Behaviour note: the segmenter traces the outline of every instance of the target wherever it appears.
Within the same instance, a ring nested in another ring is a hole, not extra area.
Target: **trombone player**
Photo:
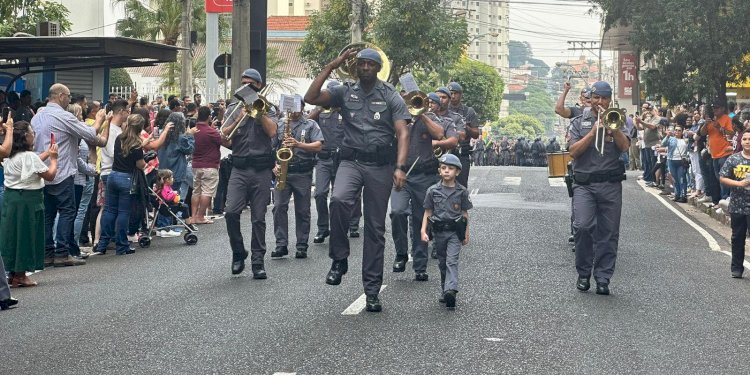
[[[366,311],[378,312],[383,309],[378,295],[382,284],[385,241],[385,218],[392,187],[403,189],[406,180],[408,143],[409,139],[407,124],[411,118],[404,101],[394,87],[380,79],[387,79],[387,74],[378,75],[383,67],[390,65],[384,53],[376,48],[365,48],[358,51],[347,47],[338,57],[324,67],[323,71],[313,81],[304,98],[306,102],[316,105],[341,108],[344,126],[344,133],[340,153],[340,162],[330,204],[331,228],[329,255],[332,259],[332,265],[325,282],[330,285],[338,285],[348,270],[349,242],[347,235],[351,215],[359,193],[363,188],[364,241],[362,267],[362,278],[366,299]],[[347,73],[357,80],[322,91],[322,86],[332,72],[346,62],[354,68]]]
[[[611,105],[612,89],[608,82],[598,81],[591,87],[591,110],[573,119],[570,126],[570,155],[573,159],[573,206],[576,265],[578,276],[576,287],[581,291],[587,291],[590,287],[590,279],[592,272],[596,282],[596,294],[609,295],[609,283],[614,271],[618,245],[622,202],[622,188],[621,183],[625,178],[625,167],[620,157],[630,146],[629,133],[620,122],[614,129],[605,121],[611,112],[606,110]]]
[[[265,218],[271,195],[270,187],[275,160],[272,149],[272,139],[277,135],[277,126],[273,118],[273,109],[269,108],[270,114],[266,111],[260,111],[252,116],[246,112],[252,103],[243,103],[238,101],[229,106],[226,112],[232,115],[225,119],[225,125],[221,131],[222,136],[231,143],[232,155],[232,171],[228,182],[225,212],[226,225],[232,251],[232,275],[243,272],[248,252],[245,247],[240,225],[240,216],[244,208],[249,204],[251,212],[252,234],[250,245],[253,279],[266,279],[267,275],[264,267],[266,223]],[[248,85],[259,91],[264,83],[260,74],[256,69],[246,69],[241,78],[242,85]],[[241,111],[234,111],[236,106],[244,106]]]

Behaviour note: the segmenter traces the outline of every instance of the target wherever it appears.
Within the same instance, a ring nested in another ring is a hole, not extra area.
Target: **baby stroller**
[[[184,233],[183,238],[187,245],[195,245],[198,241],[197,231],[192,225],[188,224],[174,212],[163,198],[159,196],[153,188],[147,187],[150,203],[153,209],[152,213],[153,217],[149,217],[149,210],[145,210],[147,215],[144,219],[147,224],[147,231],[139,233],[138,245],[142,248],[150,247],[152,237],[151,234],[161,230],[169,230],[177,228],[182,228]],[[156,227],[157,220],[160,215],[172,216],[170,217],[175,220],[176,224],[160,227]]]

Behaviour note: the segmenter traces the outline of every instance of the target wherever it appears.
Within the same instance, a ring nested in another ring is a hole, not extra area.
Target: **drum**
[[[567,163],[573,159],[570,156],[569,152],[560,152],[556,153],[547,153],[548,169],[548,177],[564,177],[567,173]]]

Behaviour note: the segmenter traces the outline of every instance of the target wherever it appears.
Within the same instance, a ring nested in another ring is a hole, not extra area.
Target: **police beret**
[[[581,90],[581,94],[580,95],[588,99],[590,99],[591,93],[591,89],[589,88],[585,88]]]
[[[333,80],[328,83],[326,87],[327,89],[331,89],[332,88],[340,85],[340,82]]]
[[[432,92],[427,94],[428,99],[436,103],[438,103],[440,102],[440,98],[439,97],[436,93]]]
[[[451,93],[449,89],[446,87],[440,87],[434,91],[437,92],[435,93],[440,92],[445,94],[449,97],[451,97]]]
[[[261,83],[264,81],[263,80],[260,74],[257,70],[250,68],[248,69],[247,69],[243,72],[242,77],[246,77],[252,79],[257,82]]]
[[[443,154],[439,160],[439,163],[442,164],[454,166],[460,170],[462,166],[461,162],[457,156],[452,154]]]
[[[463,88],[462,87],[459,83],[455,82],[451,82],[450,84],[449,82],[448,88],[451,90],[449,91],[463,92]]]
[[[382,66],[382,61],[381,57],[379,53],[373,49],[369,48],[367,48],[358,52],[356,56],[357,59],[365,59],[370,60],[376,63],[381,66]]]
[[[612,95],[612,89],[609,83],[608,83],[604,81],[599,81],[595,83],[594,83],[591,88],[591,95],[595,94],[604,97],[611,97]]]

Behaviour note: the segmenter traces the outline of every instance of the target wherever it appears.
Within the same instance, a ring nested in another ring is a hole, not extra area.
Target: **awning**
[[[634,51],[628,40],[628,38],[632,31],[632,26],[614,26],[607,30],[602,34],[601,47],[602,50],[611,51],[630,52]]]
[[[157,43],[122,37],[9,37],[0,39],[0,60],[6,60],[0,64],[0,70],[11,69],[20,69],[25,74],[47,71],[56,71],[103,68],[112,68],[146,66],[169,62],[175,62],[177,58],[177,53],[181,48]]]

